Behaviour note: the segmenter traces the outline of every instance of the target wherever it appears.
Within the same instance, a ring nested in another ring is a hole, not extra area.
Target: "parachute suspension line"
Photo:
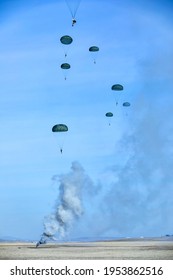
[[[52,132],[54,133],[58,133],[57,137],[59,140],[59,150],[62,155],[63,152],[63,148],[65,140],[65,135],[64,133],[68,131],[68,129],[67,125],[63,124],[57,124],[52,127]]]
[[[77,3],[76,8],[74,10],[74,17],[75,17],[80,4],[81,0],[78,0]]]
[[[65,138],[66,138],[64,134],[64,132],[61,138],[61,143],[59,145],[60,152],[62,155],[63,151],[63,150],[65,142]]]
[[[67,0],[65,0],[66,3],[71,14],[73,17],[70,6]]]
[[[75,20],[75,17],[80,4],[81,0],[75,0],[73,1],[69,0],[65,0],[66,3],[71,14],[73,20]],[[71,4],[70,6],[70,2],[73,2],[75,3],[71,3]],[[77,21],[73,22],[76,23],[76,22]]]
[[[63,46],[64,56],[66,59],[67,57],[68,51],[67,46]]]

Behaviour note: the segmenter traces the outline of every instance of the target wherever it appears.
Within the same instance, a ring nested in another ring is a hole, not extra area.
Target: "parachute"
[[[99,47],[95,46],[91,46],[89,49],[89,52],[91,52],[94,62],[95,65],[96,62],[96,58],[98,50],[99,52]]]
[[[73,40],[69,35],[65,35],[61,37],[60,40],[62,44],[67,45],[71,44]]]
[[[70,64],[66,63],[62,63],[64,64],[61,64],[61,69],[66,70],[70,69],[71,68]],[[64,74],[64,78],[66,81],[67,78],[65,72]]]
[[[69,36],[69,35],[65,35],[61,37],[60,40],[60,41],[62,45],[64,50],[65,56],[66,57],[71,44],[73,41],[72,37]]]
[[[58,137],[58,141],[61,154],[62,154],[64,141],[65,140],[64,137],[64,133],[62,132],[67,132],[68,130],[68,129],[67,125],[63,124],[57,124],[52,127],[52,132],[56,134],[57,132]]]
[[[64,64],[61,64],[61,68],[65,70],[66,70],[71,68],[70,64],[66,63],[62,63]]]
[[[112,85],[111,89],[114,91],[118,91],[118,92],[123,90],[123,86],[119,84],[115,84],[113,85]],[[117,106],[119,101],[120,95],[121,94],[116,94],[116,104]]]
[[[125,107],[129,107],[130,105],[130,103],[128,102],[124,102],[123,105]],[[128,116],[128,113],[126,111],[125,115]]]
[[[52,132],[64,132],[68,131],[68,129],[67,125],[63,124],[57,124],[52,127]]]
[[[130,103],[128,102],[124,102],[123,105],[125,107],[129,107],[130,105]]]
[[[104,115],[107,117],[113,117],[113,113],[112,112],[108,112]]]
[[[72,25],[73,27],[76,22],[76,19],[75,19],[77,11],[79,7],[81,0],[65,0],[66,3],[72,17]]]
[[[69,35],[65,35],[60,38],[60,42],[62,43],[64,49],[65,57],[67,56],[67,53],[69,45],[73,42],[72,36],[71,38]],[[61,65],[61,69],[66,70],[71,68],[70,64],[68,63],[64,63],[62,64]],[[66,81],[66,74],[64,74],[64,77]]]
[[[99,47],[95,46],[91,46],[89,49],[90,52],[95,52],[99,51]]]
[[[114,84],[111,88],[112,90],[119,91],[123,90],[123,86],[119,84]]]
[[[113,117],[113,113],[112,112],[108,112],[104,115],[109,118],[112,117]],[[109,119],[109,127],[111,123]]]

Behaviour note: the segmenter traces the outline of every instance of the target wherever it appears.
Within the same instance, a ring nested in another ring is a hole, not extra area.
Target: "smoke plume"
[[[173,164],[172,131],[173,131],[172,122],[168,122],[171,111],[169,106],[158,109],[156,104],[149,106],[143,103],[145,109],[138,111],[138,119],[132,122],[134,125],[125,130],[120,141],[116,144],[118,147],[111,162],[102,160],[104,168],[99,176],[99,183],[94,183],[86,173],[81,165],[77,162],[73,162],[70,173],[59,176],[54,176],[54,180],[59,181],[59,195],[53,213],[45,218],[44,223],[44,230],[39,244],[43,243],[47,240],[56,236],[60,239],[65,238],[70,234],[70,237],[93,237],[98,239],[102,237],[147,236],[159,236],[173,233],[172,213],[173,211],[173,177],[172,168]]]
[[[56,175],[53,176],[53,180],[59,181],[59,196],[56,202],[55,208],[52,214],[48,215],[44,220],[44,231],[42,235],[38,245],[44,243],[49,239],[54,239],[55,235],[57,235],[59,239],[66,237],[77,219],[78,219],[83,215],[82,194],[84,188],[92,185],[90,178],[86,175],[84,170],[81,165],[77,162],[73,162],[71,168],[71,172],[67,174],[58,176]]]
[[[121,236],[158,236],[168,234],[173,234],[172,211],[173,213],[173,174],[172,170],[173,162],[172,135],[172,122],[170,122],[171,112],[169,106],[161,107],[157,108],[157,101],[151,106],[146,105],[144,110],[141,114],[137,109],[138,115],[138,119],[132,121],[134,125],[125,131],[120,142],[114,158],[114,163],[107,165],[101,177],[101,186],[99,194],[93,198],[94,202],[94,209],[88,210],[90,215],[86,215],[86,221],[84,218],[82,225],[79,223],[79,228],[85,227],[85,235],[95,236],[99,237],[104,236],[110,236],[114,237]]]

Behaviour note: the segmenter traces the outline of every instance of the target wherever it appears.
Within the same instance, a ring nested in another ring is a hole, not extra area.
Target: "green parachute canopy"
[[[123,106],[128,107],[130,106],[130,103],[129,102],[125,102],[124,101]]]
[[[108,112],[104,115],[107,117],[113,117],[113,113],[112,112]]]
[[[99,47],[95,46],[91,46],[89,49],[90,52],[95,52],[99,51]]]
[[[57,124],[52,127],[52,132],[64,132],[68,131],[68,129],[67,125],[63,124]]]
[[[67,45],[71,44],[73,41],[73,40],[69,35],[65,35],[61,37],[60,40],[62,44]]]
[[[70,64],[66,63],[62,63],[64,64],[61,64],[61,68],[64,69],[70,69],[71,65],[70,67]]]
[[[119,84],[114,84],[111,88],[112,90],[119,91],[123,90],[123,86]]]

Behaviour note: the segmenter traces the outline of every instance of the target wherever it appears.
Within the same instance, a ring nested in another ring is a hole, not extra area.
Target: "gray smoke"
[[[110,164],[103,160],[105,166],[99,177],[99,183],[95,184],[86,173],[81,165],[76,162],[72,162],[72,172],[59,176],[55,175],[53,179],[59,182],[59,196],[53,213],[46,218],[44,222],[44,231],[40,243],[44,243],[48,239],[58,236],[58,238],[65,238],[69,233],[71,237],[96,237],[96,238],[108,236],[114,237],[127,236],[158,236],[173,233],[173,223],[172,219],[173,207],[173,150],[172,146],[173,136],[173,122],[171,122],[171,106],[158,106],[157,102],[151,105],[140,100],[140,104],[142,102],[141,109],[133,108],[136,115],[132,116],[133,120],[129,119],[129,129],[125,129],[121,139],[116,145],[118,147]],[[136,107],[140,106],[137,102]]]
[[[38,245],[45,243],[49,239],[54,239],[56,235],[60,239],[67,237],[68,233],[74,225],[76,220],[80,218],[83,214],[82,193],[85,188],[92,185],[90,178],[86,175],[84,170],[81,165],[77,162],[73,162],[71,167],[72,171],[70,173],[58,176],[59,175],[54,175],[52,179],[55,181],[59,182],[59,193],[53,213],[44,218],[44,231],[42,235]]]
[[[93,204],[95,206],[90,217],[87,215],[86,220],[82,220],[88,224],[81,223],[85,228],[85,233],[94,236],[158,236],[173,232],[173,223],[172,219],[173,205],[173,156],[172,139],[173,126],[170,120],[172,119],[169,106],[157,108],[157,102],[151,106],[146,104],[142,113],[137,110],[138,114],[138,120],[133,121],[134,126],[130,126],[129,130],[125,131],[119,144],[119,148],[115,155],[114,164],[107,166],[101,178],[101,183],[102,187]],[[78,226],[81,228],[81,224]]]

